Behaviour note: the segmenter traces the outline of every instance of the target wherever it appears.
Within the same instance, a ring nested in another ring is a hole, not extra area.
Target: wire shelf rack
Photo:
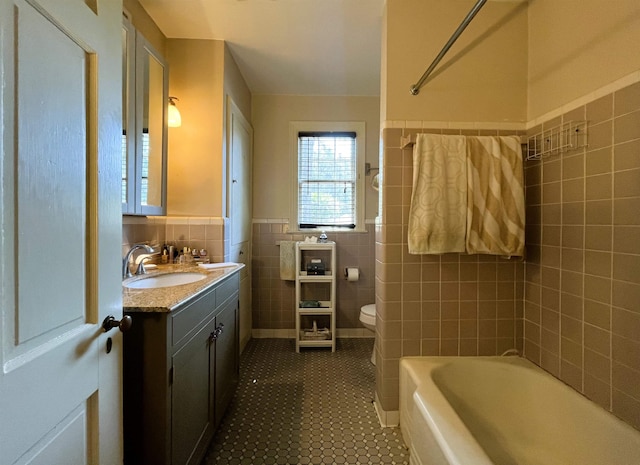
[[[575,150],[587,146],[587,121],[570,121],[565,122],[558,126],[543,130],[543,131],[532,136],[528,137],[526,147],[526,160],[540,160],[553,155],[557,155]]]

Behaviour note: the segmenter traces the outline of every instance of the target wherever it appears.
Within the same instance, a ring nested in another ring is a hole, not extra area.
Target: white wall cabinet
[[[161,54],[140,34],[127,19],[123,17],[123,67],[122,156],[122,214],[152,216],[150,215],[166,215],[167,132],[168,86],[168,66]]]
[[[296,275],[295,286],[296,308],[296,349],[298,353],[301,347],[329,347],[335,352],[336,302],[336,261],[335,242],[314,243],[296,242]]]

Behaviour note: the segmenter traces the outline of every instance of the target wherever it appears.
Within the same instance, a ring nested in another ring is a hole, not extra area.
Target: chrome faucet
[[[129,251],[128,251],[123,259],[122,274],[122,279],[129,278],[133,276],[130,271],[129,267],[129,263],[130,257],[135,250],[143,248],[149,253],[153,253],[155,251],[149,245],[143,244],[134,244]],[[144,274],[145,272],[144,266],[142,266],[143,261],[141,261],[135,274]]]

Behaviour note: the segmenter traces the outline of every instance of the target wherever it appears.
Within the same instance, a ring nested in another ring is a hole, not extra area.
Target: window
[[[362,165],[360,161],[364,159],[364,123],[301,123],[292,123],[291,133],[294,139],[295,155],[294,177],[295,181],[294,193],[295,203],[293,207],[297,215],[296,225],[299,230],[364,230],[364,222],[363,187],[361,179]]]
[[[141,205],[147,205],[148,194],[149,162],[149,138],[148,129],[144,129],[142,137],[143,148],[142,169],[141,196]],[[127,166],[128,160],[127,156],[128,152],[127,146],[128,142],[126,135],[126,131],[123,130],[123,133],[121,141],[122,159],[121,165],[122,175],[122,180],[121,197],[122,203],[127,203],[128,189],[128,177],[127,179],[128,170]]]

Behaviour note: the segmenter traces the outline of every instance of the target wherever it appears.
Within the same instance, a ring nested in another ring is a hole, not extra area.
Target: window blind
[[[121,197],[122,203],[126,203],[128,199],[127,191],[128,187],[128,183],[127,174],[128,170],[127,161],[128,161],[127,140],[126,132],[124,129],[123,131],[121,143],[122,156],[121,163],[122,178],[121,191]]]
[[[143,151],[141,173],[141,205],[148,205],[148,188],[149,166],[150,144],[148,130],[144,128],[142,136],[142,149]]]
[[[143,149],[141,183],[141,205],[147,205],[148,193],[148,176],[149,154],[149,137],[148,130],[145,129],[142,136]],[[121,142],[122,158],[121,162],[122,178],[121,197],[122,203],[126,203],[128,200],[128,156],[126,131],[123,130]]]
[[[356,132],[298,132],[298,220],[300,228],[335,227],[355,228],[356,218],[356,183],[357,179],[356,162]]]

